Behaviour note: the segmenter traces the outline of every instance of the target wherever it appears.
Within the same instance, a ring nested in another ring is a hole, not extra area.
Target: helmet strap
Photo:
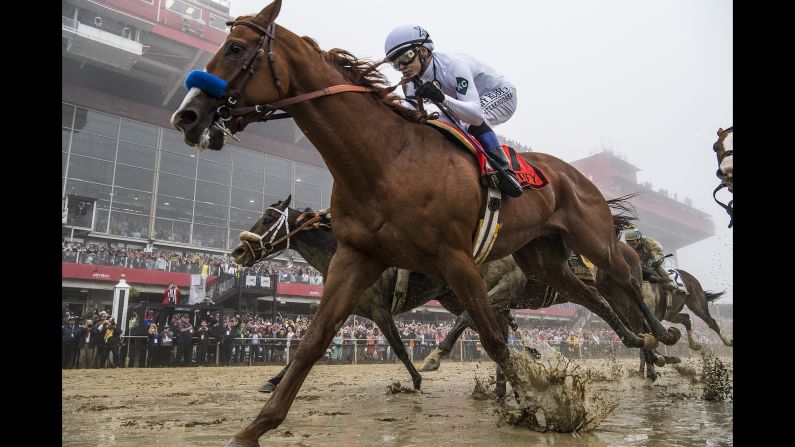
[[[427,69],[428,68],[428,64],[425,59],[422,55],[421,49],[424,48],[429,52],[429,58],[432,58],[432,55],[430,55],[430,50],[421,45],[418,49],[417,51],[419,52],[418,56],[420,61],[420,66],[421,64],[420,70],[417,76],[422,77],[424,73]]]

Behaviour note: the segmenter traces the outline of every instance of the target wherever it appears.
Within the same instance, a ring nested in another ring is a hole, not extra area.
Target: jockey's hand
[[[444,96],[443,92],[430,81],[427,81],[419,87],[415,92],[418,97],[431,99],[431,100],[436,102],[440,102],[444,101]]]

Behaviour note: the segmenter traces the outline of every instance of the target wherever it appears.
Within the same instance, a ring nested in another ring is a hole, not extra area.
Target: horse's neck
[[[290,246],[297,251],[311,266],[326,276],[327,274],[331,259],[336,250],[336,240],[330,231],[322,229],[316,230],[307,230],[296,233],[292,238],[293,244]]]
[[[410,123],[401,118],[386,105],[376,104],[370,93],[346,92],[299,103],[289,108],[290,113],[301,130],[320,153],[335,180],[335,184],[354,191],[373,185],[391,165],[390,161],[399,151],[395,141],[403,140],[396,137],[405,132]],[[341,84],[350,84],[335,69],[318,59],[314,67],[291,68],[293,73],[299,73],[299,78],[291,80],[294,93],[303,93]]]

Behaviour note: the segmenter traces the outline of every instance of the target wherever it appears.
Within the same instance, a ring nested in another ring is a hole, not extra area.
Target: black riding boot
[[[491,129],[485,121],[480,126],[470,126],[468,130],[478,141],[490,156],[489,163],[497,162],[506,175],[500,175],[499,186],[501,192],[512,197],[519,197],[522,193],[522,188],[516,177],[504,152],[503,152],[495,133]]]
[[[500,190],[504,193],[512,197],[519,197],[522,193],[522,188],[518,181],[514,172],[511,168],[510,163],[505,154],[500,146],[488,149],[487,152],[491,155],[493,159],[499,162],[500,166],[505,172],[508,178],[501,177],[500,182]]]

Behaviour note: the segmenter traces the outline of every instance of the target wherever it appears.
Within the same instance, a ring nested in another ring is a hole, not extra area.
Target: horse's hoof
[[[675,344],[681,337],[681,332],[678,328],[674,327],[669,327],[667,330],[669,339],[672,340],[671,345]]]
[[[659,376],[659,374],[655,372],[651,372],[646,374],[647,379],[652,380],[650,381],[655,382]]]
[[[658,340],[654,336],[646,333],[637,334],[643,339],[643,345],[642,349],[649,350],[655,349],[659,344]]]
[[[419,391],[421,386],[421,377],[420,379],[414,380],[413,379],[413,383],[414,389]]]
[[[260,447],[260,445],[257,440],[252,443],[239,441],[238,441],[233,438],[231,438],[224,447]]]
[[[261,392],[266,393],[270,393],[275,390],[276,386],[270,382],[266,382],[261,386],[259,387],[258,391]]]
[[[678,364],[682,363],[682,362],[681,358],[677,357],[671,357],[665,356],[667,357],[664,357],[666,364]]]
[[[437,360],[426,360],[421,369],[421,371],[425,372],[436,371],[438,370],[440,366],[440,362]]]
[[[658,367],[663,367],[666,365],[666,361],[664,357],[660,355],[654,354],[654,364]]]

